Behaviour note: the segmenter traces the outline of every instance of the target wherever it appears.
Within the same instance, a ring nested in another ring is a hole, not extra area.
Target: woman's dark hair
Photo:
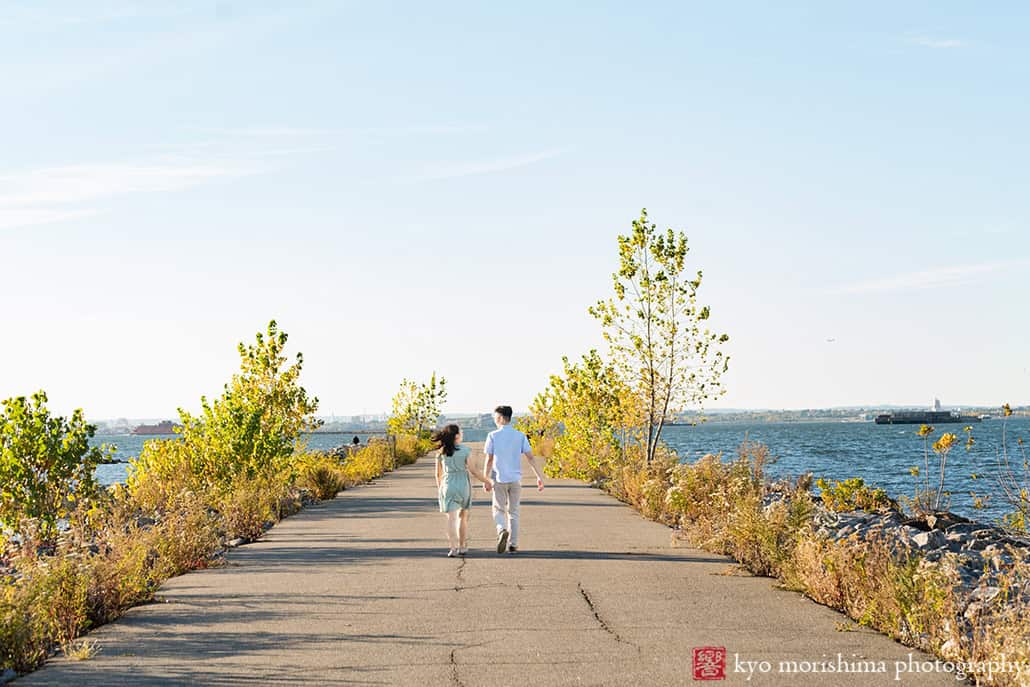
[[[449,424],[444,427],[433,434],[433,440],[438,443],[442,451],[443,455],[451,456],[455,453],[456,447],[456,439],[461,430],[457,424]]]

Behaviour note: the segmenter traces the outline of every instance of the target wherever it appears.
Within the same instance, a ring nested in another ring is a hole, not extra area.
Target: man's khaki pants
[[[509,545],[518,547],[519,523],[519,512],[521,492],[521,482],[495,482],[493,487],[492,510],[498,533],[505,529],[510,532]]]

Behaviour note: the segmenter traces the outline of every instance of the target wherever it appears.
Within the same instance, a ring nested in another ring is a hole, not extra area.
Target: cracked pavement
[[[184,685],[462,685],[692,685],[692,647],[726,647],[726,684],[900,685],[956,684],[954,676],[933,673],[909,674],[894,682],[894,662],[929,658],[870,630],[836,631],[844,616],[795,594],[776,589],[773,580],[724,574],[731,560],[699,550],[673,547],[670,529],[645,520],[609,496],[575,481],[550,481],[543,494],[527,483],[523,490],[521,552],[515,555],[497,555],[488,495],[477,488],[470,524],[470,556],[448,560],[443,515],[438,514],[431,458],[307,509],[275,526],[262,540],[230,551],[226,566],[173,578],[162,587],[158,602],[131,609],[123,618],[90,634],[102,651],[83,663],[58,657],[13,685],[125,687]],[[884,661],[887,673],[779,673],[779,661],[835,661],[839,653],[845,662]],[[744,661],[771,661],[772,672],[735,672],[735,654]],[[474,460],[481,460],[481,444],[473,444]]]

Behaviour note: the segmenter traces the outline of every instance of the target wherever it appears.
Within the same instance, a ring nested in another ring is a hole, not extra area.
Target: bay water
[[[909,469],[917,465],[923,471],[924,443],[918,435],[919,425],[877,425],[871,422],[740,423],[713,422],[692,426],[672,426],[665,429],[662,437],[688,463],[706,454],[722,454],[724,460],[732,459],[744,438],[766,444],[776,459],[766,471],[771,477],[793,477],[807,472],[833,481],[859,476],[868,484],[884,488],[892,497],[913,493],[916,482]],[[952,451],[947,465],[945,489],[951,493],[951,510],[971,518],[990,521],[1008,510],[1002,499],[997,479],[1002,452],[1002,434],[1006,435],[1010,462],[1017,471],[1021,471],[1024,459],[1015,439],[1021,437],[1030,442],[1030,418],[1012,417],[1007,420],[991,419],[972,425],[975,442],[970,450],[966,450],[961,424],[940,425],[936,429],[930,440],[947,431],[959,434],[959,442]],[[145,440],[159,437],[119,435],[96,437],[96,443],[107,443],[116,446],[115,458],[123,460],[138,456]],[[312,434],[303,437],[311,450],[326,450],[350,442],[352,434]],[[99,482],[106,484],[124,481],[128,465],[123,463],[97,466]],[[987,509],[974,510],[971,492],[990,496]],[[483,441],[487,430],[467,430],[464,435],[467,441]],[[931,468],[937,463],[931,450]],[[972,474],[980,475],[979,479],[970,479]]]

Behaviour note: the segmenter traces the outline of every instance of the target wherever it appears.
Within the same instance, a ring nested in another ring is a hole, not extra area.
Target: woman
[[[469,463],[470,449],[461,445],[462,435],[459,427],[451,423],[433,435],[433,439],[439,444],[440,450],[437,455],[436,474],[440,512],[447,514],[447,534],[449,545],[448,557],[463,556],[467,551],[467,530],[469,510],[472,502],[472,491],[469,473],[482,482],[487,492],[492,489],[492,481],[473,465]]]

